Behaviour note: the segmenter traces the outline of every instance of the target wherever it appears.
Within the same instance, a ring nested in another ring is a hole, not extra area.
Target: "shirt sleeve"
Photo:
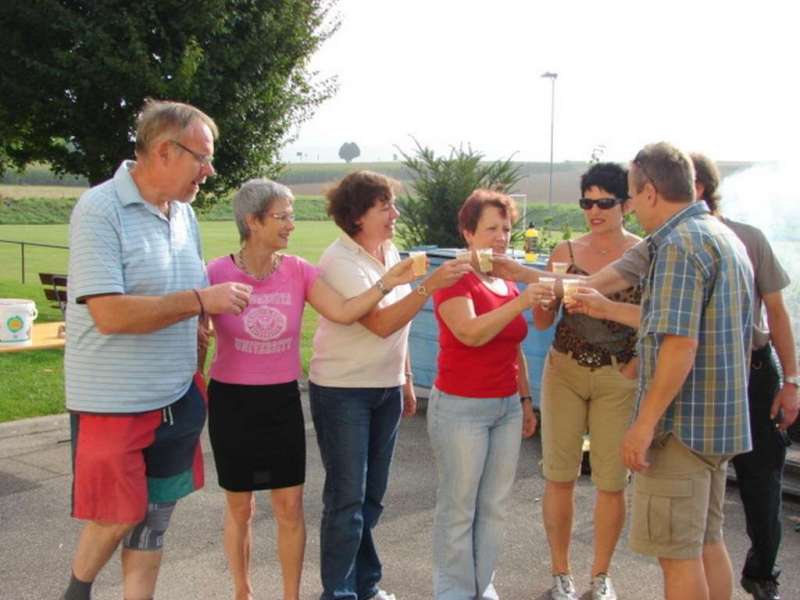
[[[642,277],[646,276],[648,269],[650,260],[649,251],[646,240],[642,240],[634,246],[628,249],[620,258],[609,265],[632,286],[637,285]]]
[[[782,266],[774,253],[772,248],[762,231],[754,228],[753,237],[756,244],[756,253],[755,264],[753,264],[757,294],[761,297],[767,294],[782,290],[788,286],[790,282],[790,278]]]
[[[90,206],[84,201],[77,206],[71,220],[70,229],[70,254],[69,279],[72,295],[78,303],[82,303],[89,296],[105,294],[125,294],[121,242],[118,230],[114,225],[110,214]]]
[[[324,259],[320,264],[320,272],[326,282],[334,289],[344,297],[348,299],[356,296],[369,289],[373,284],[365,270],[361,269],[351,260],[343,256],[331,256]]]
[[[654,260],[649,306],[647,312],[643,317],[641,335],[656,334],[673,335],[697,339],[699,335],[705,291],[706,276],[693,257],[687,255],[683,249],[674,244],[668,244],[659,249]]]
[[[440,289],[434,292],[434,303],[437,307],[449,299],[456,297],[467,297],[471,299],[472,295],[468,279],[469,274],[466,274],[450,287]]]
[[[321,274],[319,268],[302,258],[297,257],[298,263],[301,273],[302,279],[304,283],[304,294],[307,299],[311,289]]]

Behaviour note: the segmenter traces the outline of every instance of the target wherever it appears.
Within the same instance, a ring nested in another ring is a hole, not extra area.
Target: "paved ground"
[[[68,517],[70,475],[67,419],[59,416],[0,425],[0,598],[7,600],[55,600],[68,579],[70,559],[80,526]],[[384,516],[376,534],[385,566],[384,587],[398,595],[399,600],[423,600],[431,597],[431,529],[435,490],[435,472],[425,428],[423,413],[403,422]],[[214,477],[212,459],[206,451],[207,488],[180,503],[173,519],[157,595],[158,599],[224,599],[232,597],[220,538],[223,497]],[[524,442],[514,494],[505,550],[498,565],[497,586],[503,600],[545,600],[549,583],[549,559],[541,518],[542,479],[539,474],[540,443],[538,438]],[[318,524],[320,520],[322,472],[313,432],[308,430],[309,461],[306,494],[308,541],[302,599],[318,598]],[[621,599],[656,599],[661,597],[661,577],[655,562],[630,553],[623,540],[615,558],[613,575]],[[253,561],[256,598],[280,598],[279,572],[274,553],[274,531],[265,497],[259,496],[260,511],[256,521]],[[576,515],[572,559],[580,590],[588,590],[588,573],[591,564],[592,514],[592,487],[585,477],[577,486]],[[800,534],[793,531],[793,520],[800,516],[800,505],[788,502],[785,507],[785,534],[781,560],[786,569],[781,588],[784,599],[800,599]],[[726,535],[735,566],[738,570],[747,548],[741,507],[735,487],[728,491],[726,502]],[[95,597],[99,600],[121,598],[119,561],[115,557],[95,583]],[[735,599],[750,598],[737,588]]]

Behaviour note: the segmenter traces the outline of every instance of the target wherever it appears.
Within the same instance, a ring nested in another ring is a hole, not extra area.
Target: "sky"
[[[455,145],[469,145],[490,159],[549,161],[552,80],[540,77],[546,71],[559,73],[555,83],[554,162],[589,159],[594,147],[604,146],[606,160],[628,161],[646,143],[667,140],[687,150],[704,152],[718,161],[780,161],[797,154],[796,142],[800,138],[798,57],[792,2],[767,0],[756,2],[697,0],[642,1],[513,0],[340,0],[333,11],[341,20],[341,28],[314,56],[309,66],[323,77],[337,76],[340,89],[296,133],[298,139],[283,150],[286,161],[338,161],[338,148],[346,141],[356,142],[362,151],[358,161],[391,160],[398,150],[413,151],[414,139],[444,154]]]

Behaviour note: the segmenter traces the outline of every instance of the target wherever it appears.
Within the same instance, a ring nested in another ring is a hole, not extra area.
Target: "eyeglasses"
[[[579,199],[580,209],[589,210],[595,205],[604,211],[612,208],[618,204],[623,204],[626,200],[614,197],[610,197],[598,199],[593,199],[583,197]]]
[[[283,224],[290,223],[294,223],[296,219],[295,213],[270,213],[266,216],[268,216],[282,222]]]
[[[176,140],[170,140],[170,142],[174,144],[181,149],[186,152],[192,155],[197,162],[202,166],[211,166],[214,159],[214,155],[205,155],[194,151]]]

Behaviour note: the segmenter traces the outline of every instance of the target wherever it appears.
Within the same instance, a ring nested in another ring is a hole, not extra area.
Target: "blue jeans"
[[[365,600],[377,594],[382,568],[371,532],[383,511],[382,500],[387,487],[389,473],[402,411],[401,387],[379,388],[340,388],[320,386],[309,381],[310,407],[324,468],[326,473],[323,494],[323,512],[321,526],[321,579],[324,590],[319,600]]]
[[[498,596],[493,584],[494,570],[504,537],[504,524],[515,477],[521,442],[522,412],[518,395],[496,398],[466,398],[447,394],[432,388],[427,411],[427,424],[438,473],[437,497],[433,528],[434,596],[437,600],[496,600]]]

